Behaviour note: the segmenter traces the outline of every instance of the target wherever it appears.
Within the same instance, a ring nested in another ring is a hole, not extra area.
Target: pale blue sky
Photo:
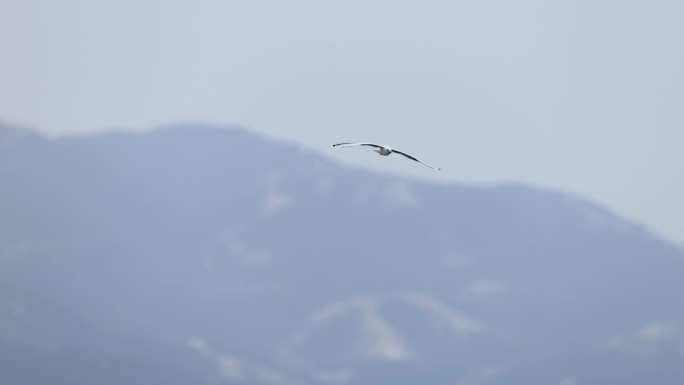
[[[87,132],[117,127],[140,129],[182,121],[195,121],[248,127],[269,136],[295,142],[355,165],[421,178],[470,183],[526,182],[585,196],[651,228],[668,239],[684,245],[684,42],[684,2],[679,0],[477,1],[320,1],[308,0],[182,1],[4,0],[0,5],[0,120],[32,125],[52,134]],[[384,158],[356,149],[331,149],[330,144],[342,141],[372,141],[392,145],[444,169],[440,174],[398,158]]]

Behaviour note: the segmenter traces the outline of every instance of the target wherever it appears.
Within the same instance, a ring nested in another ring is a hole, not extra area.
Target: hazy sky
[[[0,120],[31,125],[53,134],[85,132],[116,127],[140,129],[182,121],[193,121],[244,126],[273,137],[295,142],[340,160],[370,168],[434,180],[474,183],[525,182],[583,195],[648,226],[669,239],[684,245],[684,3],[680,0],[470,1],[428,1],[214,0],[189,1],[3,0],[0,5]],[[373,141],[392,145],[444,170],[439,173],[399,158],[384,158],[360,149],[331,149],[330,144],[342,141]]]

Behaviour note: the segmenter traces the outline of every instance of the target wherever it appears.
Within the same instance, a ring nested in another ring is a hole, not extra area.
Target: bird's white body
[[[332,145],[335,147],[341,147],[362,146],[366,146],[373,147],[375,152],[382,156],[387,156],[393,153],[397,153],[407,158],[422,164],[427,167],[435,169],[434,168],[422,162],[416,158],[410,155],[400,151],[396,150],[389,146],[383,146],[375,144],[369,143],[340,143]],[[439,167],[437,170],[441,170]]]

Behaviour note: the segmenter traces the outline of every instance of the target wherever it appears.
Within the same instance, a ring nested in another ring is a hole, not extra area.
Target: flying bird
[[[403,152],[394,149],[389,146],[383,146],[375,144],[369,143],[340,143],[332,145],[335,147],[343,147],[362,146],[366,146],[373,147],[375,152],[376,152],[382,156],[387,156],[393,153],[396,153],[402,155],[407,158],[422,164],[427,167],[432,169],[441,170],[441,168],[435,168],[424,163],[412,156]]]

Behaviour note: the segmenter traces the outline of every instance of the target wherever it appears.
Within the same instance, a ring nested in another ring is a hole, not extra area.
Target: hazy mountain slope
[[[15,383],[54,383],[17,368],[23,364],[46,374],[57,360],[62,378],[91,383],[341,383],[358,384],[397,383],[605,384],[680,383],[684,378],[684,308],[682,304],[684,261],[680,253],[648,232],[585,200],[528,186],[475,187],[424,183],[337,166],[315,153],[258,137],[244,131],[188,125],[142,134],[121,133],[49,140],[2,127],[0,134],[0,224],[0,310],[0,348],[0,368]],[[39,317],[23,319],[14,313],[23,306],[35,307]],[[83,371],[84,357],[99,363],[108,370]],[[32,339],[57,346],[50,355],[37,349]]]

